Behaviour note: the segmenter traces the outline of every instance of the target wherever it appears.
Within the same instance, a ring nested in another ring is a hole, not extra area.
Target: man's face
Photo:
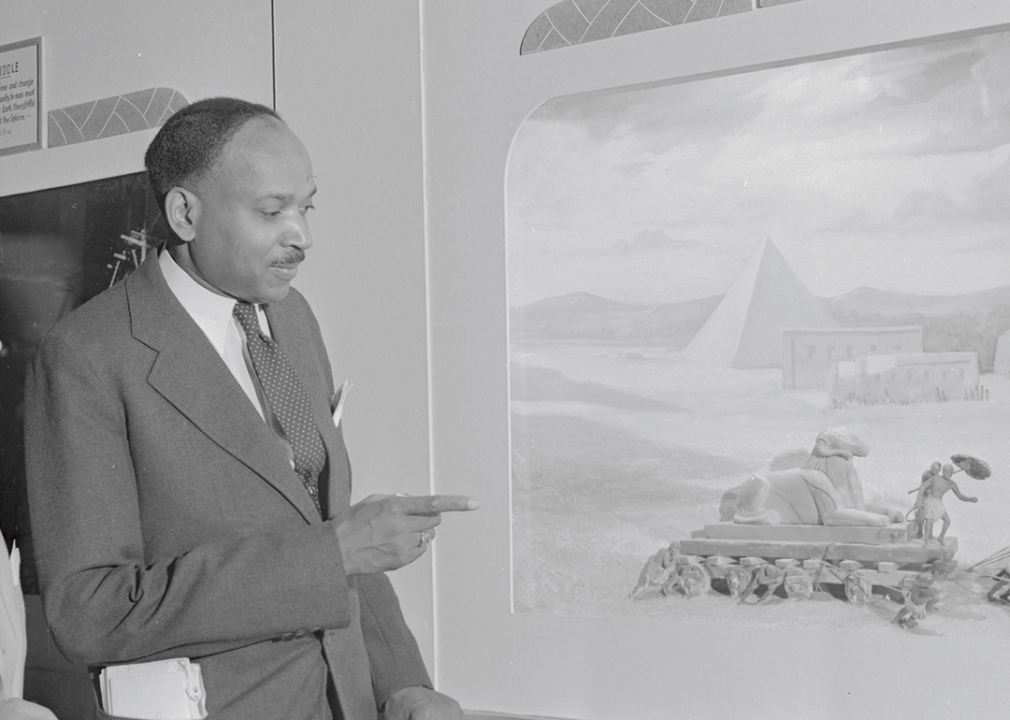
[[[251,302],[279,301],[287,295],[290,283],[312,242],[306,218],[316,188],[307,150],[285,124],[265,116],[248,121],[225,146],[216,166],[192,189],[197,198],[192,215],[195,237],[180,247],[176,259],[198,282],[222,294]]]

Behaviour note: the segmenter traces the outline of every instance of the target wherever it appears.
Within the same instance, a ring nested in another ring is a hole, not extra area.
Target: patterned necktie
[[[294,368],[275,341],[261,332],[255,306],[247,302],[237,302],[232,312],[246,334],[248,352],[270,408],[276,417],[293,452],[295,472],[300,476],[317,509],[322,514],[318,485],[318,479],[326,463],[326,452],[311,410],[309,395]]]

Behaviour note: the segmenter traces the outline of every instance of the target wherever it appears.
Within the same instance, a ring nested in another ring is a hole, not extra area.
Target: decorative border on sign
[[[530,54],[630,34],[741,13],[801,0],[564,0],[549,8],[534,20],[528,29],[521,44],[520,55]]]
[[[115,96],[50,111],[48,115],[48,148],[84,142],[147,129],[160,126],[173,114],[190,103],[180,92],[171,88],[156,87],[119,96]]]

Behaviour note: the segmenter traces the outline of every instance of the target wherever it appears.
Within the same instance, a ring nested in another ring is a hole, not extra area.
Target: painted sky
[[[724,293],[764,238],[771,238],[806,285],[818,296],[834,296],[862,287],[923,294],[957,294],[1010,284],[1010,33],[1003,32],[654,88],[556,99],[536,110],[517,132],[507,171],[509,303],[517,305],[581,290],[623,301],[656,304]]]

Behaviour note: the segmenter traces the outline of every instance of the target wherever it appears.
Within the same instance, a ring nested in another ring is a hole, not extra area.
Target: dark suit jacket
[[[346,578],[332,522],[322,520],[272,434],[204,335],[168,289],[154,253],[133,275],[67,316],[43,341],[29,371],[26,387],[26,451],[31,517],[43,603],[56,643],[70,659],[95,666],[187,656],[201,665],[212,720],[328,718],[327,677],[333,675],[344,716],[375,717],[375,707],[400,687],[430,684],[414,640],[404,622],[394,593],[385,575]],[[306,384],[330,460],[321,483],[332,516],[349,505],[350,470],[341,432],[331,420],[332,375],[318,326],[302,296],[293,289],[286,299],[267,307],[273,333]]]

